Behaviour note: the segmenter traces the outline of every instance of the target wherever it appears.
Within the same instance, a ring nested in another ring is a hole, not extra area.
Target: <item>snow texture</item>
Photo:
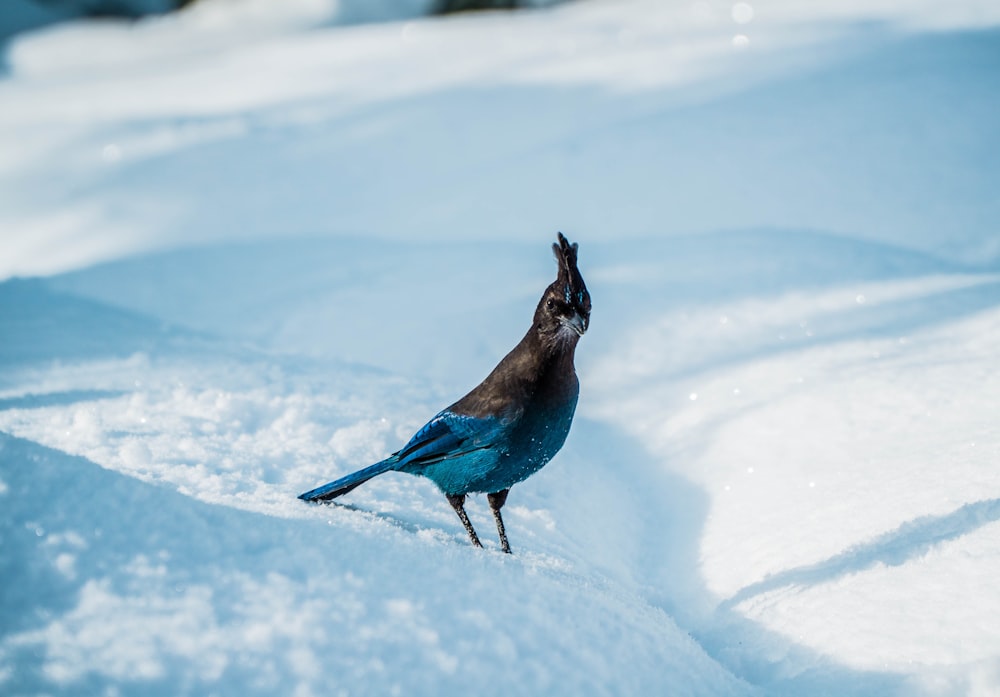
[[[2,695],[512,695],[1000,695],[1000,211],[1000,6],[992,2],[672,2],[591,0],[534,13],[495,14],[331,27],[330,3],[298,1],[268,20],[226,4],[129,25],[78,23],[20,36],[9,43],[0,97],[0,686]],[[578,347],[581,399],[568,444],[546,468],[513,490],[504,514],[515,556],[499,554],[486,500],[473,496],[467,507],[487,549],[472,549],[453,510],[429,481],[390,473],[352,492],[342,506],[305,506],[296,494],[385,457],[436,412],[476,384],[517,341],[555,267],[548,249],[558,229],[580,242],[580,263],[594,302],[593,325]]]

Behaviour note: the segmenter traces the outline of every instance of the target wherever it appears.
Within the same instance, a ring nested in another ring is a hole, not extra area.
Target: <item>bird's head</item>
[[[558,278],[547,287],[535,311],[535,327],[542,336],[550,339],[557,343],[574,342],[585,333],[589,325],[591,306],[590,296],[577,265],[578,244],[569,242],[563,234],[558,233],[558,242],[552,245],[558,264]]]

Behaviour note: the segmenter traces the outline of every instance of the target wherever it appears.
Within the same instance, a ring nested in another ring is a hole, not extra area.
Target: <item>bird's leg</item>
[[[466,495],[459,495],[446,495],[448,501],[458,515],[470,538],[472,544],[477,547],[483,547],[470,521],[464,508],[464,504]]]
[[[496,522],[501,548],[504,553],[510,554],[511,551],[506,534],[500,510],[505,503],[510,489],[506,489],[498,492],[488,494],[488,501]]]

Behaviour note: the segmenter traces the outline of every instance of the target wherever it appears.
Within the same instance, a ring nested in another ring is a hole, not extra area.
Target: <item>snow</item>
[[[5,694],[419,694],[970,695],[1000,695],[1000,451],[998,354],[1000,319],[998,5],[979,2],[685,3],[592,0],[540,11],[332,27],[331,3],[299,2],[270,22],[228,5],[127,25],[77,23],[21,36],[10,44],[0,100],[0,689]],[[580,244],[581,265],[595,304],[592,326],[578,348],[581,402],[566,448],[546,468],[513,490],[505,514],[514,556],[500,555],[486,501],[472,497],[468,511],[487,548],[470,548],[459,521],[430,482],[393,473],[353,491],[345,506],[304,506],[296,494],[384,457],[433,414],[477,383],[518,339],[554,267],[548,248],[558,229]]]

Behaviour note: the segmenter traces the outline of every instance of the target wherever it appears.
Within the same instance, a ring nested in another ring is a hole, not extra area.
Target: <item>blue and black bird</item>
[[[572,244],[560,233],[553,247],[558,264],[558,278],[547,287],[536,308],[530,329],[481,384],[430,420],[402,449],[373,465],[298,496],[309,502],[327,501],[339,497],[372,478],[393,470],[427,477],[440,488],[459,517],[474,546],[482,546],[464,508],[467,493],[486,493],[496,522],[502,552],[511,552],[500,513],[511,486],[526,479],[546,464],[562,448],[569,431],[579,396],[579,382],[573,365],[576,345],[589,326],[591,299],[577,265],[578,244]]]

